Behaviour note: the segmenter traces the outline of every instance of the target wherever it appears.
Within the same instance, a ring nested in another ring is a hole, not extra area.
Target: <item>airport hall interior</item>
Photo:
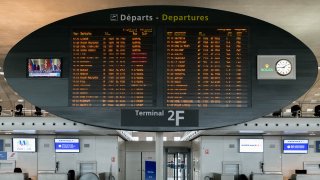
[[[320,68],[320,0],[315,0],[156,0],[58,0],[54,1],[32,0],[0,0],[0,180],[320,180],[320,84],[318,72]]]

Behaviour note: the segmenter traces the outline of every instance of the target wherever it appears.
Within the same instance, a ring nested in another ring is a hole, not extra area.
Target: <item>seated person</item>
[[[240,174],[238,180],[248,180],[247,176],[243,174]]]
[[[14,173],[22,173],[22,172],[21,168],[16,167],[15,169],[14,167]]]

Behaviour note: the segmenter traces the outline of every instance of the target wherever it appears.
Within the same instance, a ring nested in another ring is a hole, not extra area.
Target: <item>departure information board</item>
[[[174,107],[192,108],[197,107],[250,107],[248,76],[248,31],[244,28],[179,28],[175,27],[165,28],[159,33],[158,28],[144,27],[132,28],[122,27],[117,28],[75,29],[72,33],[72,69],[70,105],[74,107],[89,107],[93,106],[104,107]],[[160,68],[156,65],[160,63]]]
[[[217,28],[203,29],[169,28],[166,33],[166,106],[171,107],[248,107],[248,82],[247,78],[248,54],[247,43],[248,45],[247,29],[239,29]]]
[[[111,28],[109,29],[73,30],[72,43],[72,56],[71,105],[87,107],[94,106],[112,107],[117,106],[132,106],[136,107],[147,106],[153,106],[154,93],[152,89],[154,80],[153,75],[153,43],[152,39],[154,31],[150,28]]]
[[[255,18],[231,12],[207,8],[180,6],[149,6],[120,7],[83,13],[53,22],[35,31],[21,40],[8,52],[3,65],[5,77],[14,90],[34,104],[44,107],[47,111],[60,117],[81,123],[105,128],[152,132],[191,131],[224,127],[256,119],[291,103],[310,89],[317,77],[317,60],[311,50],[298,39],[279,27]],[[61,70],[61,78],[45,78],[35,77],[31,79],[28,75],[31,65],[27,63],[31,59],[49,59],[61,59],[57,64]],[[292,66],[290,73],[281,77],[275,69],[278,61],[284,59]],[[259,74],[264,73],[264,78],[259,78]],[[291,88],[299,85],[298,89]]]

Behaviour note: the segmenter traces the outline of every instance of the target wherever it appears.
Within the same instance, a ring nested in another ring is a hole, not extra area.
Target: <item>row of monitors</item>
[[[54,141],[55,152],[60,153],[79,153],[80,151],[80,140],[78,139],[60,139],[56,138]],[[36,152],[37,150],[37,143],[36,138],[13,138],[12,141],[12,151],[15,152]]]
[[[307,140],[283,140],[283,153],[288,154],[304,154],[308,153],[309,141]],[[54,142],[55,152],[60,153],[79,153],[80,151],[80,143],[79,139],[55,139]],[[36,143],[36,138],[13,138],[12,141],[13,152],[36,152]],[[263,152],[264,147],[263,140],[264,139],[240,139],[239,146],[239,152],[244,153]]]
[[[283,146],[282,150],[284,154],[304,154],[308,153],[309,141],[310,140],[283,140]],[[240,139],[239,146],[239,152],[247,153],[256,152],[263,152],[264,147],[263,140],[264,139]]]

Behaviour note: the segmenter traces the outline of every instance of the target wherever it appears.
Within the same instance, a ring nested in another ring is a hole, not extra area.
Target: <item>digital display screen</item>
[[[34,78],[39,78],[43,77],[48,78],[56,78],[61,77],[61,59],[57,58],[32,58],[28,59],[27,67],[28,71],[27,73],[27,77]]]
[[[264,149],[263,143],[263,139],[240,139],[239,152],[249,153],[250,152],[263,152],[263,147]]]
[[[283,143],[283,153],[288,154],[304,154],[308,153],[309,140],[284,140]]]
[[[13,138],[12,141],[13,152],[36,152],[36,139],[34,138]]]
[[[111,28],[109,29],[79,30],[73,30],[73,38],[72,42],[73,46],[71,93],[71,106],[80,106],[85,107],[94,106],[111,107],[118,106],[123,107],[128,106],[143,107],[154,106],[155,93],[154,92],[154,75],[153,66],[154,60],[153,44],[153,28]]]
[[[170,107],[248,107],[248,77],[247,70],[248,42],[247,38],[248,34],[247,29],[237,28],[169,28],[166,31],[166,65],[165,102],[165,106]]]
[[[70,98],[70,105],[74,107],[89,107],[93,106],[104,107],[181,107],[186,108],[205,107],[249,107],[248,80],[249,71],[248,62],[248,30],[244,28],[163,28],[161,33],[154,27],[138,27],[134,28],[120,27],[113,28],[81,29],[74,29],[72,36],[72,74]]]
[[[55,152],[60,153],[79,153],[80,151],[80,143],[79,139],[55,139]]]

